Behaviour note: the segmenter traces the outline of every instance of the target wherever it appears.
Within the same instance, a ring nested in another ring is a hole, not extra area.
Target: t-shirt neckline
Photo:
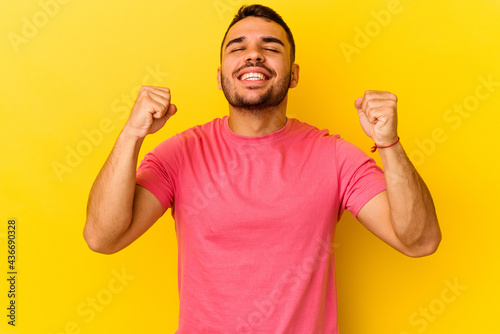
[[[241,142],[250,143],[258,143],[265,142],[278,139],[287,133],[292,124],[292,119],[287,117],[285,125],[281,128],[271,133],[265,135],[259,136],[245,136],[239,135],[233,132],[230,128],[228,122],[230,116],[224,116],[222,119],[223,128],[224,132],[227,136],[233,140]]]

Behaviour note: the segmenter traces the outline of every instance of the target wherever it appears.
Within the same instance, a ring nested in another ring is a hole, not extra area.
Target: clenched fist
[[[170,90],[164,87],[142,86],[139,91],[139,93],[133,106],[128,120],[125,125],[124,130],[133,135],[139,138],[143,138],[150,134],[155,133],[164,126],[167,120],[177,112],[177,109],[175,105],[171,103],[171,97]]]
[[[374,141],[375,145],[382,147],[392,145],[398,140],[397,127],[397,96],[391,93],[383,91],[366,91],[363,97],[359,97],[355,102],[355,108],[357,109],[361,125],[365,133]]]

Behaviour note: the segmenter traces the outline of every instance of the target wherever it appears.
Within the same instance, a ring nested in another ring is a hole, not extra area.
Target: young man
[[[107,254],[119,251],[139,237],[170,207],[175,220],[179,252],[179,294],[180,298],[179,333],[338,333],[334,262],[332,247],[336,223],[345,209],[353,213],[362,224],[387,243],[404,254],[415,257],[429,255],[437,249],[441,236],[431,196],[424,183],[406,156],[397,135],[396,96],[387,92],[369,91],[355,101],[362,128],[379,149],[385,173],[363,152],[339,137],[286,116],[287,92],[299,83],[299,67],[294,61],[295,47],[292,34],[279,15],[269,8],[256,5],[242,7],[228,29],[222,43],[218,82],[229,103],[229,116],[187,130],[163,142],[147,155],[136,173],[137,158],[144,138],[160,129],[177,110],[170,102],[170,90],[159,87],[142,87],[126,124],[91,190],[84,236],[91,249]]]

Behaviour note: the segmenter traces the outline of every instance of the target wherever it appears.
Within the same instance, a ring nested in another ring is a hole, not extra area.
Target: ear
[[[217,71],[217,75],[218,87],[221,91],[222,90],[221,79],[221,68],[219,67]]]
[[[299,65],[294,63],[293,65],[292,63],[291,78],[290,84],[289,88],[294,88],[298,85],[299,77],[299,69],[300,71]]]

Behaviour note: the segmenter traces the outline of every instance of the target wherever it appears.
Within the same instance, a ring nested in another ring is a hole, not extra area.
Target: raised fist
[[[365,133],[374,141],[377,146],[381,147],[390,145],[396,142],[398,138],[397,129],[397,97],[393,93],[382,91],[375,91],[371,90],[365,92],[363,97],[359,97],[355,102],[355,108],[357,109],[361,125]]]
[[[170,90],[164,87],[142,86],[139,91],[139,93],[133,106],[128,120],[124,128],[129,133],[139,138],[143,138],[150,134],[154,133],[161,129],[169,118],[177,112],[176,106],[170,102],[171,98]]]

